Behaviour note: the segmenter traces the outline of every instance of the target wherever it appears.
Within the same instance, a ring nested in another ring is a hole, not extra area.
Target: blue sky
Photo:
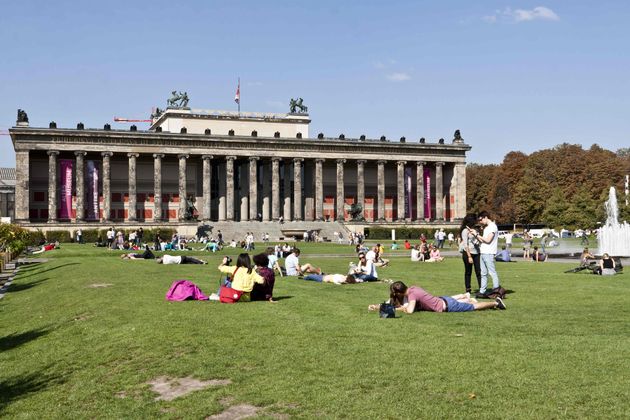
[[[17,107],[27,110],[31,126],[47,126],[52,119],[61,127],[75,127],[80,120],[88,127],[100,127],[111,122],[114,116],[146,118],[154,106],[164,106],[171,90],[188,91],[192,108],[237,109],[233,99],[239,75],[243,111],[287,112],[290,97],[302,97],[311,114],[311,137],[317,134],[398,138],[405,135],[409,141],[424,137],[432,143],[442,137],[449,141],[457,128],[471,146],[468,162],[498,163],[509,150],[529,152],[567,142],[589,146],[594,143],[613,150],[630,145],[630,1],[354,1],[110,1],[104,2],[3,0],[0,4],[0,131],[15,125]],[[15,160],[9,135],[0,135],[0,166],[14,166]]]

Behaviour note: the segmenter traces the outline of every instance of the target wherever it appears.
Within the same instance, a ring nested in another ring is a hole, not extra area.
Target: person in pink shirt
[[[416,286],[407,287],[403,282],[397,281],[390,285],[390,302],[395,305],[397,310],[406,312],[410,314],[418,311],[441,312],[465,312],[477,310],[494,309],[506,309],[506,306],[501,298],[497,298],[492,302],[478,302],[474,299],[471,299],[469,293],[451,296],[443,296],[437,297],[432,295],[420,287]],[[403,304],[406,299],[408,304]],[[374,305],[370,305],[370,311]]]
[[[442,257],[438,248],[434,244],[430,244],[430,253],[429,251],[430,258],[425,262],[440,262],[444,260],[444,257]]]

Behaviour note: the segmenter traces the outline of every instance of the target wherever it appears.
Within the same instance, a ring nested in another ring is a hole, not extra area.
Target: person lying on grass
[[[494,302],[478,302],[470,297],[469,293],[450,296],[443,296],[437,297],[430,294],[420,287],[415,286],[407,287],[403,282],[397,281],[390,285],[390,302],[395,305],[397,311],[403,311],[410,314],[419,311],[442,312],[465,312],[478,310],[495,309],[506,309],[506,306],[501,298],[496,298]],[[369,305],[368,310],[378,310],[380,305]],[[408,301],[408,305],[403,306],[406,297]]]
[[[170,264],[207,264],[207,262],[193,257],[187,256],[173,256],[165,254],[163,256],[156,259],[156,263],[165,265]]]
[[[227,265],[228,260],[227,256],[223,258],[221,265],[217,266],[219,271],[231,275],[231,283],[225,285],[243,293],[238,301],[251,301],[251,294],[255,283],[260,284],[265,284],[265,279],[254,270],[250,257],[248,253],[241,253],[237,258],[235,267]]]
[[[141,259],[155,259],[155,256],[147,247],[143,253],[126,253],[121,254],[121,259],[128,259],[132,260]]]
[[[57,240],[55,243],[50,243],[42,245],[42,248],[38,250],[30,252],[32,253],[30,254],[38,254],[42,253],[46,251],[50,251],[55,249],[59,249],[60,248],[59,243]]]
[[[305,280],[320,282],[324,283],[343,284],[353,284],[363,282],[358,280],[351,274],[346,275],[342,274],[309,274],[304,277],[304,281]]]

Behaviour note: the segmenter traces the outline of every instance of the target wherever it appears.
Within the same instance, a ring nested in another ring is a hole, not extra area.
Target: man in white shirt
[[[488,273],[492,277],[494,290],[500,287],[500,280],[495,268],[495,261],[494,259],[498,249],[498,230],[497,226],[493,221],[489,219],[489,213],[483,210],[479,215],[479,223],[484,226],[483,236],[474,230],[470,230],[480,242],[481,284],[479,294],[486,294],[488,279]]]
[[[509,232],[504,235],[506,247],[509,254],[511,255],[512,243],[513,238],[513,234]]]
[[[313,266],[309,264],[300,265],[299,260],[300,251],[298,248],[294,248],[292,253],[286,257],[285,262],[285,268],[287,276],[294,276],[303,275],[304,273],[308,273],[321,274],[321,269]]]
[[[172,264],[207,264],[207,262],[193,257],[187,256],[173,256],[165,254],[163,256],[156,259],[156,263],[165,265]]]

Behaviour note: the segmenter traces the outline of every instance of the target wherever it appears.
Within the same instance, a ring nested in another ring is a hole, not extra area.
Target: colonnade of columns
[[[273,158],[262,160],[262,197],[258,196],[260,157],[240,157],[248,160],[248,191],[241,199],[241,220],[279,220],[281,216],[286,221],[304,219],[303,174],[304,158]],[[356,163],[356,189],[355,202],[365,208],[365,165],[369,162],[376,165],[376,220],[385,220],[385,169],[388,164],[396,163],[396,211],[398,220],[423,220],[427,217],[424,204],[426,196],[424,172],[426,168],[433,167],[434,175],[431,180],[434,190],[435,213],[431,219],[444,220],[450,218],[445,215],[443,169],[445,162],[368,160],[358,159]],[[235,163],[237,156],[216,156],[204,154],[200,156],[202,163],[202,201],[200,219],[211,220],[212,172],[213,165],[225,165],[224,182],[218,182],[218,221],[235,220]],[[310,205],[314,207],[314,220],[324,220],[324,165],[327,159],[317,158],[309,163],[310,171],[314,162],[314,179],[309,179],[314,185],[309,194],[314,195]],[[465,163],[455,163],[453,167],[453,178],[448,195],[456,197],[450,204],[456,218],[464,217],[465,208]],[[57,222],[57,167],[58,151],[49,151],[48,192],[48,208],[49,222]],[[113,152],[102,152],[102,218],[104,222],[109,220],[111,209],[111,160]],[[128,163],[128,221],[136,221],[137,196],[136,173],[138,153],[127,153]],[[84,159],[87,152],[77,151],[75,155],[76,163],[76,220],[83,220],[85,205]],[[328,159],[336,164],[336,188],[335,219],[344,220],[345,193],[344,170],[351,159]],[[162,220],[162,161],[166,154],[152,154],[154,169],[154,187],[153,220]],[[179,174],[179,220],[183,219],[186,212],[187,183],[186,172],[189,154],[178,154]],[[405,184],[406,168],[415,167],[416,177],[412,181],[416,186],[416,212],[412,215],[405,211]],[[22,182],[26,177],[26,184],[21,186],[22,190],[28,190],[28,152],[15,155],[27,169],[20,174]],[[283,164],[284,188],[280,185],[282,178],[279,171]],[[258,214],[260,199],[262,214]],[[16,197],[16,216],[18,202]],[[21,215],[25,216],[23,207]],[[284,193],[281,199],[281,189]]]

